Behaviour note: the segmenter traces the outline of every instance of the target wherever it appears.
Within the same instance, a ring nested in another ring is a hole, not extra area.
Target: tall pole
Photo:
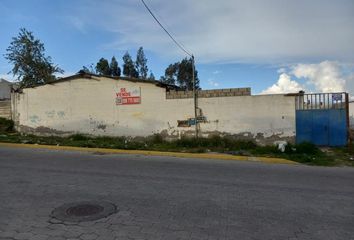
[[[348,150],[350,154],[352,150],[352,140],[351,135],[350,124],[349,107],[349,94],[347,93],[345,93],[345,101],[346,115],[347,119],[346,117],[347,127],[346,125],[347,129],[347,140]]]
[[[194,56],[193,54],[191,58],[192,60],[192,72],[193,90],[194,107],[195,125],[195,138],[198,138],[198,129],[197,112],[197,107],[198,109],[197,102],[197,91],[196,87],[195,72],[195,63]]]
[[[195,125],[195,136],[197,139],[198,135],[198,131],[199,131],[197,119],[197,108],[198,110],[197,101],[197,92],[195,80],[195,63],[193,54],[185,49],[182,45],[178,42],[174,38],[161,23],[147,5],[144,0],[141,0],[141,1],[150,14],[159,25],[171,39],[179,48],[189,56],[191,57],[192,61],[192,73],[193,87],[194,105]]]

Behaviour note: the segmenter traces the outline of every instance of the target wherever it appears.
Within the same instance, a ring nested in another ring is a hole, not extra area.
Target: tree
[[[110,67],[110,72],[112,76],[121,76],[121,70],[115,57],[113,56],[111,60]]]
[[[144,52],[143,47],[140,47],[137,52],[136,62],[135,63],[136,71],[138,72],[139,78],[146,79],[147,77],[148,71],[147,62],[147,58],[145,56]]]
[[[96,72],[100,75],[104,75],[109,76],[111,75],[111,71],[109,63],[107,59],[103,58],[101,58],[96,65]]]
[[[193,90],[193,76],[192,72],[193,66],[193,61],[194,60],[185,58],[181,62],[177,62],[168,66],[165,71],[165,76],[161,77],[160,81],[161,81],[167,84],[176,85],[176,84],[183,89],[188,90]],[[199,84],[198,72],[195,69],[194,73],[196,85],[196,89],[200,89]]]
[[[192,75],[193,69],[193,61],[190,57],[190,59],[184,58],[179,64],[177,78],[177,82],[180,87],[187,90],[193,90],[193,73]],[[194,76],[196,89],[199,89],[199,82],[198,73],[195,69],[194,72]]]
[[[154,74],[150,71],[150,76],[149,74],[148,80],[155,80],[155,78]]]
[[[123,63],[124,61],[123,68],[123,72],[124,76],[137,78],[139,75],[135,68],[134,62],[133,61],[129,53],[127,51],[123,57]]]
[[[44,44],[40,40],[35,38],[32,32],[28,31],[24,28],[21,28],[19,33],[17,37],[13,37],[9,47],[5,50],[8,52],[4,55],[7,60],[14,65],[11,71],[16,78],[19,80],[19,84],[21,88],[26,87],[32,87],[39,84],[43,84],[52,81],[56,79],[55,73],[63,73],[64,71],[56,65],[53,64],[50,56],[45,56],[45,51]]]
[[[176,84],[178,71],[179,66],[179,62],[176,63],[172,64],[171,64],[166,68],[165,72],[165,76],[161,77],[160,81],[167,84],[174,85]]]
[[[80,69],[78,73],[85,73],[92,74],[96,74],[96,71],[94,67],[94,64],[93,63],[87,66],[83,66],[81,70]]]

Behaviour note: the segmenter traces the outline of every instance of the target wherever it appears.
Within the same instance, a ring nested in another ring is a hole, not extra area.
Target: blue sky
[[[202,0],[181,0],[177,1],[155,0],[145,0],[169,31],[190,51],[195,55],[202,89],[238,87],[251,87],[253,94],[293,92],[303,89],[308,92],[348,91],[354,94],[354,0],[267,0],[224,0],[220,1]],[[134,58],[138,47],[143,46],[148,59],[148,67],[158,79],[169,64],[178,61],[186,56],[180,51],[154,21],[144,8],[140,0],[58,0],[54,1],[42,0],[1,0],[0,5],[1,16],[0,59],[0,76],[4,78],[12,78],[6,74],[12,69],[3,56],[13,37],[17,35],[21,27],[28,29],[45,44],[46,54],[51,56],[54,62],[65,70],[65,75],[70,75],[78,71],[82,66],[97,62],[100,57],[111,58],[114,54],[121,65],[123,55],[127,50]]]

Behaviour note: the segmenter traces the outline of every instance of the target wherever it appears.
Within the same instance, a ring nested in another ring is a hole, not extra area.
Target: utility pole
[[[191,58],[192,60],[192,72],[193,90],[194,107],[195,125],[195,138],[198,138],[199,134],[198,132],[199,132],[198,126],[197,115],[198,115],[197,112],[198,107],[197,102],[197,93],[195,77],[195,63],[194,56],[193,54]]]
[[[197,101],[197,93],[195,77],[195,66],[194,55],[190,52],[188,51],[178,42],[174,38],[161,23],[147,5],[144,0],[141,0],[141,1],[147,10],[150,14],[155,20],[159,25],[171,39],[179,48],[189,56],[191,57],[192,61],[192,70],[193,90],[194,105],[195,125],[195,137],[198,138],[199,134],[198,135],[199,130],[199,126],[198,124],[197,117],[198,113],[197,112],[198,108]]]

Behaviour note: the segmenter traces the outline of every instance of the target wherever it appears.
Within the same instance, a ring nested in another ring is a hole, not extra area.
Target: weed
[[[309,142],[305,142],[298,144],[293,147],[297,150],[294,150],[298,153],[309,154],[315,155],[320,153],[321,152],[319,148],[315,145]]]
[[[14,122],[11,120],[4,118],[0,118],[0,133],[11,132],[15,131],[14,130]]]
[[[81,134],[73,134],[75,135],[71,135],[69,138],[70,140],[75,141],[86,141],[90,139],[89,137]]]
[[[310,165],[317,165],[328,166],[339,165],[354,166],[353,154],[345,148],[335,148],[330,151],[324,152],[314,145],[310,143],[303,143],[295,145],[289,144],[286,147],[284,152],[279,151],[276,146],[260,146],[251,141],[243,141],[230,137],[213,136],[208,138],[191,138],[183,137],[177,140],[169,141],[164,140],[162,136],[158,134],[145,138],[110,137],[106,136],[95,137],[81,134],[76,134],[68,137],[46,136],[40,136],[20,134],[15,132],[7,132],[12,130],[13,122],[8,120],[0,119],[0,126],[2,126],[3,132],[0,132],[0,142],[56,145],[95,148],[127,149],[134,150],[152,150],[159,151],[182,152],[202,153],[207,152],[216,152],[240,155],[255,156],[279,157]]]

